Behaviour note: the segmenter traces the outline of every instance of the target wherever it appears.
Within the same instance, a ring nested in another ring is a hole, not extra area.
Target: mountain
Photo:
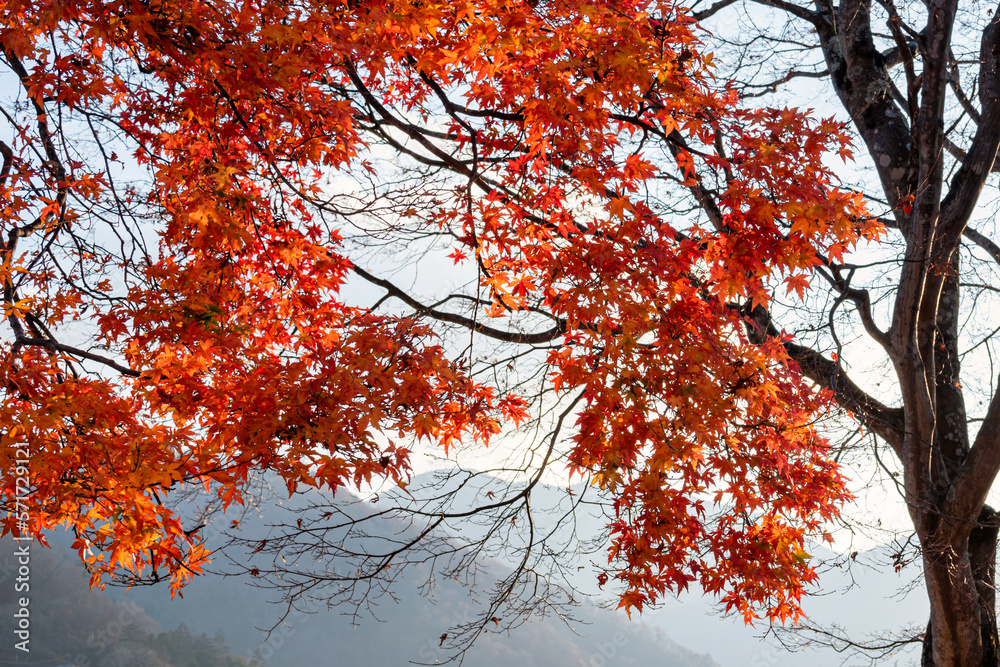
[[[229,667],[257,662],[268,667],[405,665],[411,662],[434,664],[453,656],[441,638],[453,625],[472,619],[480,610],[465,587],[451,581],[438,581],[431,601],[419,590],[430,570],[416,566],[395,583],[392,593],[362,610],[314,606],[286,614],[275,591],[249,585],[247,578],[212,574],[198,577],[173,601],[165,586],[89,590],[84,571],[64,534],[52,534],[52,551],[32,545],[32,618],[31,663],[85,667]],[[671,639],[665,631],[583,602],[569,624],[553,616],[527,622],[506,632],[487,630],[463,657],[466,667],[587,667],[656,665],[660,667],[719,667],[709,656],[691,651]],[[285,512],[296,512],[295,503],[327,502],[311,493],[278,503],[263,504],[258,512],[241,515],[240,532],[252,535],[266,533],[269,525],[287,519]],[[11,637],[14,605],[13,579],[0,580],[0,635]],[[485,587],[508,572],[502,563],[484,560],[476,577]],[[15,572],[12,542],[0,542],[0,577]],[[400,533],[399,525],[381,519],[372,532]],[[192,660],[195,649],[215,651],[211,662]],[[218,515],[213,521],[228,527],[232,516]],[[0,658],[12,662],[25,657],[14,653]],[[157,641],[176,650],[157,650]]]
[[[32,597],[32,663],[49,665],[54,655],[79,655],[79,646],[91,650],[114,627],[125,646],[118,652],[152,649],[149,638],[172,633],[174,643],[204,647],[213,642],[218,660],[257,660],[268,667],[403,665],[413,662],[431,664],[453,657],[440,637],[456,624],[473,619],[481,609],[467,587],[438,578],[431,601],[424,594],[429,568],[415,565],[396,581],[391,595],[382,596],[363,608],[311,606],[287,614],[277,591],[249,585],[248,578],[211,574],[196,578],[180,599],[171,600],[165,586],[90,591],[67,538],[54,534],[50,553],[35,544],[32,550],[32,584],[51,580],[50,586]],[[768,627],[747,627],[738,619],[720,617],[710,601],[691,592],[629,621],[623,614],[604,610],[587,601],[586,593],[596,593],[594,561],[601,562],[599,552],[568,567],[570,582],[585,594],[572,622],[566,623],[551,615],[504,632],[485,632],[464,657],[466,667],[590,667],[655,665],[659,667],[796,667],[842,664],[843,656],[830,650],[790,653],[775,645],[773,637],[761,638]],[[856,560],[842,559],[852,568],[832,568],[821,575],[823,595],[807,601],[806,609],[819,623],[835,623],[859,633],[922,619],[924,610],[895,598],[896,587],[903,582],[879,569],[862,567],[868,556],[862,553]],[[331,507],[330,500],[309,492],[279,503],[274,498],[245,514],[216,515],[203,530],[216,537],[237,518],[241,535],[266,536],[272,524],[293,522],[307,504]],[[0,633],[10,638],[13,609],[12,544],[0,541]],[[464,488],[455,501],[460,508],[500,497],[508,484],[486,475]],[[532,494],[540,507],[565,507],[584,490],[538,487]],[[579,512],[572,527],[582,535],[595,534],[604,523],[598,507]],[[505,563],[487,559],[480,562],[479,588],[485,588],[509,572]],[[368,533],[402,536],[410,529],[397,521],[377,519]],[[360,512],[374,512],[382,504],[338,494],[338,504],[349,504]],[[80,667],[114,667],[108,643],[96,660],[78,663]],[[912,656],[885,658],[880,664],[910,664]],[[434,483],[432,478],[417,478],[410,489]],[[228,556],[238,559],[255,557],[232,550]],[[135,665],[162,667],[151,658]],[[548,519],[543,513],[538,517],[539,531]],[[34,662],[44,654],[50,662]],[[167,661],[171,667],[189,667]]]
[[[62,545],[50,550],[35,544],[25,549],[8,537],[0,541],[0,632],[5,641],[0,642],[0,664],[75,667],[250,667],[260,664],[230,653],[224,637],[219,632],[211,636],[189,630],[184,623],[172,624],[167,632],[138,605],[128,601],[115,600],[102,591],[91,589],[79,559]],[[26,561],[28,571],[18,571]]]
[[[183,600],[170,600],[164,588],[132,588],[120,598],[134,601],[166,628],[183,621],[200,632],[220,632],[245,656],[257,655],[271,667],[333,664],[337,667],[367,667],[371,665],[405,665],[410,662],[434,664],[454,656],[441,637],[457,624],[472,620],[481,610],[466,587],[450,580],[437,579],[431,600],[421,593],[431,571],[425,566],[413,566],[395,582],[391,592],[359,610],[349,607],[328,609],[318,604],[291,612],[281,624],[283,608],[275,591],[250,585],[244,577],[202,576],[185,589]],[[667,632],[583,602],[574,615],[580,622],[565,623],[554,616],[527,622],[507,632],[487,630],[464,656],[465,667],[503,667],[514,664],[524,667],[636,667],[654,664],[660,667],[719,667],[708,655],[696,653],[673,641]],[[314,503],[326,507],[329,500],[309,491],[292,499],[262,504],[257,510],[240,516],[239,532],[244,535],[267,535],[270,525],[294,522],[303,507]],[[487,558],[479,563],[476,582],[484,589],[510,572],[504,564]],[[366,529],[368,535],[381,534],[400,538],[413,529],[397,520],[378,519]],[[378,506],[338,493],[340,506],[351,504],[356,512],[374,512]],[[468,487],[457,501],[467,506],[478,492]],[[231,517],[217,515],[213,522],[228,526]],[[230,552],[229,557],[240,558],[239,552]],[[411,489],[422,483],[415,479]],[[204,530],[212,535],[211,524]]]

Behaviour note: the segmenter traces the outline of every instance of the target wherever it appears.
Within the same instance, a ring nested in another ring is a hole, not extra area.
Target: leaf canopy
[[[824,156],[851,154],[840,126],[795,109],[748,109],[713,73],[692,17],[672,2],[549,0],[359,0],[323,2],[144,0],[57,2],[6,0],[0,7],[0,40],[7,77],[21,92],[3,101],[8,131],[0,187],[5,336],[0,342],[0,457],[7,532],[70,526],[94,575],[168,576],[177,591],[209,558],[196,532],[186,532],[167,501],[180,484],[205,483],[227,504],[241,501],[243,485],[255,470],[277,473],[290,489],[360,487],[381,479],[407,484],[413,440],[482,442],[517,429],[540,403],[478,369],[440,337],[445,327],[467,328],[478,340],[538,348],[543,388],[569,404],[565,462],[615,498],[609,561],[629,611],[698,584],[747,618],[797,619],[802,591],[816,578],[804,549],[850,495],[815,425],[830,398],[805,381],[779,340],[757,345],[747,335],[748,312],[770,302],[778,285],[801,297],[820,256],[838,257],[861,238],[878,236],[859,195],[838,189]],[[379,221],[369,240],[412,232],[451,236],[451,261],[477,275],[468,310],[426,304],[376,275],[382,267],[358,251],[356,217]],[[649,193],[669,187],[697,196],[723,173],[709,216],[679,215]],[[385,154],[452,179],[440,188],[396,184],[374,156]],[[388,205],[368,211],[350,210],[331,176],[369,181]],[[404,302],[408,312],[393,314],[358,305],[349,290],[359,276]],[[533,332],[517,325],[528,314],[549,327]]]

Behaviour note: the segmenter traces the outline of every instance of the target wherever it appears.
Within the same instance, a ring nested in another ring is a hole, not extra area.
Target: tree
[[[553,586],[529,564],[559,532],[536,534],[531,495],[548,469],[562,466],[593,481],[611,501],[609,571],[627,611],[696,583],[746,618],[797,619],[802,593],[815,576],[805,549],[850,496],[817,425],[833,399],[849,409],[899,453],[924,553],[932,606],[927,658],[936,665],[965,664],[996,636],[988,590],[991,523],[976,522],[995,471],[993,447],[934,428],[945,407],[958,405],[956,249],[996,151],[992,114],[992,24],[984,33],[981,126],[958,171],[955,194],[943,199],[943,97],[950,75],[948,10],[932,14],[932,24],[889,58],[860,48],[871,34],[838,35],[833,10],[780,7],[815,25],[836,81],[887,186],[889,215],[870,214],[863,195],[839,188],[825,157],[851,155],[847,127],[797,110],[743,105],[737,87],[718,77],[697,22],[732,4],[722,1],[699,15],[665,2],[500,1],[295,3],[125,0],[84,4],[3,3],[0,48],[16,96],[4,101],[2,192],[4,316],[10,328],[0,348],[4,399],[0,414],[6,530],[34,534],[57,525],[70,526],[94,575],[181,585],[207,561],[197,525],[185,524],[166,502],[182,488],[205,483],[224,507],[242,500],[256,471],[278,475],[289,491],[395,484],[404,503],[376,514],[407,515],[417,529],[377,553],[329,508],[256,550],[303,546],[301,553],[355,559],[351,574],[309,575],[290,584],[300,599],[322,585],[371,585],[416,549],[444,559],[464,552],[439,531],[458,518],[486,517],[486,530],[464,545],[473,556],[493,540],[520,555],[519,569],[495,591],[499,602]],[[896,363],[904,407],[887,408],[848,379],[839,360],[777,328],[788,299],[811,307],[810,284],[826,277],[835,291],[833,310],[851,303]],[[414,438],[451,448],[511,433],[539,436],[521,449],[527,482],[451,510],[438,498],[405,500]],[[889,226],[908,241],[891,329],[882,334],[846,255],[860,241],[877,241]],[[386,275],[399,248],[440,271],[445,252],[455,265],[445,277],[411,291]],[[911,125],[861,77],[892,89],[888,66],[899,62],[910,76],[913,151],[904,146]],[[471,634],[499,618],[492,605]],[[913,62],[930,62],[918,81]]]
[[[789,22],[785,33],[753,30],[744,47],[763,35],[770,54],[793,48],[797,63],[772,59],[773,70],[743,70],[743,92],[759,96],[803,77],[822,78],[831,86],[868,154],[865,192],[892,236],[876,261],[830,262],[815,274],[829,289],[829,302],[813,306],[812,323],[824,317],[826,333],[817,347],[787,342],[786,349],[807,376],[835,393],[836,400],[877,437],[872,447],[888,447],[900,465],[902,494],[912,519],[931,610],[924,638],[923,665],[996,665],[998,658],[994,585],[998,514],[985,503],[1000,465],[996,432],[1000,403],[985,359],[994,344],[992,335],[964,319],[987,304],[1000,254],[987,220],[978,219],[977,207],[995,165],[998,142],[998,25],[992,8],[953,2],[902,5],[894,2],[790,3],[779,1],[762,3]],[[845,373],[847,359],[818,353],[827,348],[843,354],[837,330],[862,330],[892,364],[895,392],[885,392],[867,381],[865,391]],[[779,330],[770,313],[758,309],[753,316],[758,341]],[[723,2],[693,14],[703,20],[735,3]],[[753,45],[741,53],[753,60]],[[839,318],[841,308],[854,311]]]

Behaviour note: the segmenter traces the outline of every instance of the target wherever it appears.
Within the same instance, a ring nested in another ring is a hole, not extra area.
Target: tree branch
[[[938,236],[941,240],[937,253],[944,258],[956,249],[958,242],[976,205],[985,182],[994,167],[1000,143],[1000,24],[995,17],[984,31],[980,52],[979,96],[981,107],[981,118],[970,148],[953,178],[949,192],[941,203],[941,221]]]
[[[827,358],[811,348],[789,341],[784,341],[783,345],[791,358],[798,363],[803,374],[818,385],[833,392],[837,404],[852,413],[865,426],[888,443],[895,453],[902,459],[902,452],[904,429],[902,409],[888,407],[862,390],[848,375],[840,363]],[[767,338],[778,338],[780,333],[774,325],[769,312],[763,306],[758,306],[751,311],[747,308],[745,312],[749,320],[748,332],[752,341],[759,344]]]
[[[553,341],[564,335],[568,329],[565,320],[560,320],[553,328],[543,332],[530,334],[502,330],[489,327],[473,319],[456,314],[438,310],[422,304],[388,280],[377,278],[355,265],[352,270],[359,276],[367,281],[384,289],[392,296],[399,299],[415,310],[418,314],[427,316],[440,321],[456,324],[494,339],[513,343],[535,345]]]
[[[141,372],[120,364],[104,356],[57,342],[53,340],[42,338],[34,338],[20,335],[15,338],[14,350],[21,346],[28,346],[39,347],[54,352],[59,352],[104,364],[124,375],[132,377],[139,377]]]

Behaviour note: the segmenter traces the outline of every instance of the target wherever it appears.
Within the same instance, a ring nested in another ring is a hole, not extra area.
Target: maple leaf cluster
[[[804,549],[849,496],[815,424],[828,400],[803,380],[778,339],[754,343],[747,334],[747,308],[770,306],[777,285],[802,297],[821,254],[838,258],[864,235],[876,234],[857,195],[839,190],[822,157],[849,149],[838,125],[795,110],[749,110],[711,76],[711,56],[700,52],[694,20],[670,2],[460,0],[315,2],[148,0],[64,3],[11,0],[0,6],[0,48],[26,95],[0,177],[4,307],[12,333],[0,343],[0,463],[7,506],[18,494],[12,463],[25,442],[30,452],[29,533],[69,525],[95,579],[123,572],[169,577],[178,589],[208,558],[196,534],[187,534],[166,501],[176,484],[204,483],[232,504],[253,471],[272,471],[294,489],[356,487],[384,478],[405,485],[410,473],[408,442],[422,437],[446,447],[461,440],[484,442],[528,418],[526,399],[490,384],[444,346],[428,309],[396,316],[349,304],[345,286],[355,268],[324,179],[331,173],[380,178],[366,156],[375,143],[449,171],[456,180],[415,223],[429,231],[454,230],[453,261],[474,262],[491,325],[471,324],[485,336],[520,313],[543,310],[555,325],[548,337],[508,336],[515,343],[547,342],[546,387],[575,401],[568,460],[615,498],[610,559],[626,609],[639,608],[695,582],[747,617],[796,618],[803,589],[815,578]],[[701,219],[663,214],[647,194],[663,180],[696,197],[707,174],[725,174],[717,216]],[[54,335],[89,328],[93,347],[69,347]],[[94,138],[90,152],[63,148],[76,133]]]

